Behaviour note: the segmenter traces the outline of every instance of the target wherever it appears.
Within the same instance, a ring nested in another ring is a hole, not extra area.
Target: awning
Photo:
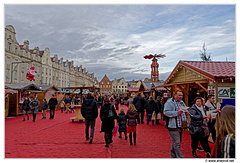
[[[139,88],[133,87],[129,87],[128,90],[130,92],[138,92],[139,90]]]
[[[5,89],[5,93],[18,93],[18,91],[16,90],[9,89]]]
[[[40,88],[33,84],[5,84],[5,88],[6,87],[16,90],[42,90]]]

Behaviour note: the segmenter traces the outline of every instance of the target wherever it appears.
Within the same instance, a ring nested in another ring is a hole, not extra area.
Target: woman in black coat
[[[209,131],[207,122],[209,118],[206,113],[206,109],[203,106],[203,102],[202,97],[197,97],[194,99],[194,103],[192,107],[190,108],[189,113],[191,120],[189,127],[189,132],[191,135],[191,141],[192,153],[193,157],[198,157],[196,153],[196,150],[198,146],[199,140],[201,144],[201,145],[206,153],[206,157],[208,157],[209,158],[211,154],[210,155],[211,150],[209,145],[208,142]]]
[[[28,120],[29,120],[29,116],[28,113],[30,109],[29,102],[30,104],[30,101],[28,97],[27,96],[24,100],[22,107],[23,112],[24,116],[24,119],[21,121],[25,121],[25,120],[26,115]]]
[[[109,98],[105,97],[107,98],[104,98],[104,105],[101,107],[100,112],[100,118],[102,122],[101,131],[99,132],[104,132],[104,136],[106,144],[105,147],[109,147],[109,144],[112,143],[112,131],[114,127],[114,119],[118,118],[117,117],[117,114],[115,109],[114,108],[114,107],[110,102]],[[113,114],[113,116],[110,116],[109,114],[109,110],[111,110]]]

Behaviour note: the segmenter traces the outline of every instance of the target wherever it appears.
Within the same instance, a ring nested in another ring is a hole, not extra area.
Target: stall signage
[[[230,88],[230,98],[235,98],[235,88]]]
[[[218,87],[218,98],[235,98],[235,88],[225,87]]]

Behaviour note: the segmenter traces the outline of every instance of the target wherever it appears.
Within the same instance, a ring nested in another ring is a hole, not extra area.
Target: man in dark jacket
[[[83,102],[81,112],[82,115],[85,119],[85,132],[86,140],[89,140],[90,138],[89,144],[91,144],[93,140],[94,134],[94,130],[96,119],[98,116],[98,111],[97,102],[95,101],[93,96],[91,96],[91,92],[90,94],[89,92],[86,98]],[[91,127],[90,136],[89,138],[89,127]]]
[[[55,112],[55,108],[58,103],[57,99],[55,98],[54,93],[49,101],[48,106],[49,104],[50,114],[50,118],[48,119],[53,119],[54,117]]]
[[[144,107],[146,102],[145,98],[142,97],[140,92],[139,94],[138,92],[138,96],[134,97],[133,101],[133,105],[136,107],[138,114],[139,118],[138,116],[138,124],[140,124],[140,120],[141,118],[141,123],[144,123],[143,119],[144,117]]]

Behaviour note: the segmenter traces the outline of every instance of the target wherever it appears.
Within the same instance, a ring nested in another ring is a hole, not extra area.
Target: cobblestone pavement
[[[167,130],[164,126],[162,120],[160,125],[151,126],[153,125],[139,124],[137,127],[137,144],[132,146],[129,145],[129,140],[120,139],[118,136],[113,137],[113,142],[108,149],[105,147],[104,138],[104,134],[100,132],[101,122],[98,116],[95,128],[95,136],[93,140],[93,144],[89,144],[84,135],[85,124],[77,122],[73,123],[69,118],[74,117],[75,113],[64,114],[60,110],[56,110],[54,119],[49,119],[49,112],[47,112],[47,119],[41,119],[42,117],[41,113],[38,113],[36,122],[32,122],[32,115],[30,115],[30,120],[22,121],[23,117],[21,116],[5,119],[5,158],[170,158],[170,153],[171,141]],[[193,158],[191,154],[190,140],[190,136],[185,130],[183,134],[182,151],[185,158]],[[199,158],[205,158],[205,153],[203,152],[197,151]],[[122,108],[126,111],[128,107],[120,105],[120,108]]]

